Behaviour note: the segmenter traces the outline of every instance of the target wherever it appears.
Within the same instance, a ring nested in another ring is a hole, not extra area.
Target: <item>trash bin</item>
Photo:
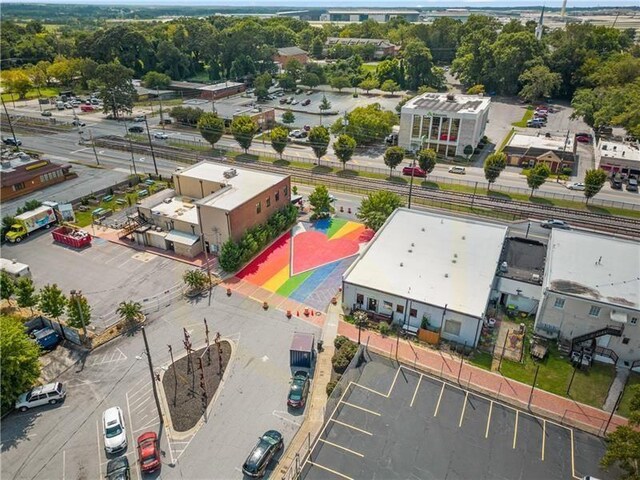
[[[323,351],[323,340],[318,340],[317,345],[317,349],[319,352]]]

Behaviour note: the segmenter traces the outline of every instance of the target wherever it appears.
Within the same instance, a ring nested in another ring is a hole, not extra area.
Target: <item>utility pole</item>
[[[165,126],[163,116],[163,108],[161,98],[159,93],[159,89],[157,88],[156,90],[159,103],[160,121],[161,126],[163,131],[165,130]]]
[[[75,301],[77,306],[81,322],[84,337],[87,338],[87,332],[81,305],[79,297],[81,296],[81,291],[71,290],[70,293],[72,300]]]
[[[17,151],[21,151],[20,150],[13,126],[10,115],[9,115],[4,101],[0,96],[0,101],[2,101],[2,104],[6,115],[8,120],[9,125],[14,141],[14,146],[16,147]]]
[[[155,154],[152,142],[149,128],[146,116],[145,114],[144,119],[148,137],[148,139],[151,151],[154,167],[155,173],[157,177],[159,175],[157,166],[156,161]]]
[[[130,148],[131,158],[133,166],[133,171],[135,176],[138,177],[138,175],[136,169],[133,147],[131,139],[128,135],[127,123],[125,122],[124,121],[125,131],[125,137],[128,138],[129,144],[130,144]]]
[[[530,407],[537,379],[539,371],[540,365],[537,365],[531,390],[528,402],[527,409],[530,409]]]
[[[153,390],[154,397],[158,413],[159,419],[161,424],[163,424],[163,417],[161,408],[156,384],[157,380],[154,374],[152,359],[150,353],[148,342],[146,334],[145,328],[143,325],[141,328],[146,352]]]
[[[97,152],[95,146],[93,135],[91,130],[89,130],[90,140],[91,140],[91,144],[95,158],[97,165],[101,165],[100,164]]]
[[[411,176],[409,192],[408,203],[408,209],[411,209],[412,194],[414,179],[414,172],[416,160],[415,157],[417,154],[415,150],[414,152],[414,158],[412,159],[411,170]]]
[[[564,143],[563,148],[561,163],[560,165],[562,165],[562,161],[564,161],[565,157],[566,148],[569,141],[570,130],[567,130],[567,132]],[[559,183],[559,178],[560,172],[556,172],[556,183]],[[574,149],[574,153],[575,155],[575,151]]]

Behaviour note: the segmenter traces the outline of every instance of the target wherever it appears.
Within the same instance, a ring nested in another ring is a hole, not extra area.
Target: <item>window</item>
[[[275,196],[275,201],[278,202],[279,202],[280,195],[279,191],[276,191]]]
[[[597,306],[591,306],[590,308],[589,315],[594,317],[598,317],[600,313],[601,308]]]
[[[384,309],[391,310],[393,310],[393,305],[392,303],[387,301],[383,301],[383,305]]]
[[[284,189],[284,197],[287,197],[288,195],[288,186],[285,186]]]
[[[554,303],[554,307],[559,309],[563,309],[565,304],[565,299],[561,298],[556,298]]]
[[[368,310],[376,312],[377,310],[377,306],[378,304],[377,299],[371,298],[369,298],[368,301]]]
[[[449,141],[454,142],[456,142],[458,137],[460,124],[460,119],[452,119],[451,128],[449,135]]]
[[[14,191],[18,191],[24,189],[25,187],[24,181],[13,185],[13,189]]]
[[[404,314],[404,306],[402,305],[397,305],[396,308],[396,312],[399,314]]]
[[[421,133],[420,132],[420,137],[424,136],[428,138],[430,130],[431,117],[427,115],[423,116]]]
[[[270,197],[267,197],[266,202],[266,206],[267,208],[270,207],[271,203]]]
[[[448,141],[449,129],[450,119],[448,118],[442,118],[442,123],[440,137],[439,139],[442,141]]]
[[[261,202],[258,202],[256,205],[256,213],[259,214],[261,213]]]
[[[439,117],[433,117],[431,125],[431,131],[429,137],[430,140],[438,140],[438,136],[441,118]]]
[[[635,325],[637,324],[638,320],[638,318],[636,317],[632,317],[630,321],[630,324]]]
[[[444,332],[455,336],[459,336],[461,328],[461,322],[452,320],[445,320]]]
[[[630,339],[628,337],[624,337],[622,340],[622,344],[629,344]]]
[[[415,317],[413,318],[417,317],[417,310],[413,308],[411,308],[410,311],[410,317]]]
[[[420,135],[421,122],[421,118],[418,114],[413,116],[412,131],[412,137],[415,138],[419,137]]]
[[[361,294],[357,294],[356,297],[356,302],[359,306],[360,305],[364,304],[364,296]]]

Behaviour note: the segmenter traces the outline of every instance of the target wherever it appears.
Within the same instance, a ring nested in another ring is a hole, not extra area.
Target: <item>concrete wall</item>
[[[228,240],[230,236],[230,232],[227,223],[227,212],[210,206],[202,205],[200,207],[200,216],[202,224],[202,230],[204,233],[204,241],[210,244],[209,251],[212,253],[218,250],[222,244]]]
[[[536,328],[541,324],[553,326],[559,330],[561,337],[569,340],[580,335],[603,328],[609,325],[616,326],[624,326],[622,337],[614,337],[606,336],[598,339],[598,345],[614,350],[622,361],[632,361],[640,358],[640,311],[615,307],[615,312],[627,312],[628,322],[624,324],[611,320],[610,316],[613,309],[609,305],[587,300],[563,295],[547,291],[539,307],[536,322]],[[590,316],[591,305],[601,307],[598,317]],[[565,299],[563,308],[554,307],[557,298]],[[628,343],[622,343],[628,338]],[[635,324],[632,319],[636,317]]]
[[[176,194],[196,199],[201,199],[219,190],[225,186],[221,183],[197,179],[192,177],[183,176],[179,174],[174,174],[174,182]]]
[[[378,313],[390,315],[393,313],[393,322],[399,324],[406,324],[416,327],[420,327],[424,315],[429,318],[429,324],[437,328],[442,328],[442,338],[463,344],[466,342],[468,346],[474,347],[477,343],[481,329],[482,320],[469,316],[448,310],[444,315],[445,326],[448,320],[460,323],[460,330],[458,334],[447,333],[443,325],[443,308],[409,300],[405,298],[386,293],[380,292],[344,282],[343,287],[343,307],[351,309],[357,306],[357,297],[360,293],[364,298],[363,309],[367,311],[369,299],[374,297],[378,302]],[[415,309],[416,316],[411,316],[411,309]],[[403,313],[398,312],[399,305]]]

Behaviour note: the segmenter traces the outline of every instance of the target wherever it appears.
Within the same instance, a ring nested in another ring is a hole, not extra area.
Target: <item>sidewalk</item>
[[[488,396],[526,410],[531,392],[531,385],[527,385],[492,372],[464,363],[461,368],[460,358],[440,351],[424,348],[406,340],[400,339],[397,358],[405,364],[457,383],[458,379],[461,386],[484,394]],[[599,435],[603,433],[611,413],[535,388],[529,409],[532,413]],[[366,331],[362,333],[369,349],[391,358],[396,358],[397,337],[383,337],[374,331]],[[357,340],[358,332],[356,327],[341,320],[338,329],[338,334],[346,336],[353,340]],[[619,425],[625,425],[628,420],[614,414],[607,432],[611,432]]]

